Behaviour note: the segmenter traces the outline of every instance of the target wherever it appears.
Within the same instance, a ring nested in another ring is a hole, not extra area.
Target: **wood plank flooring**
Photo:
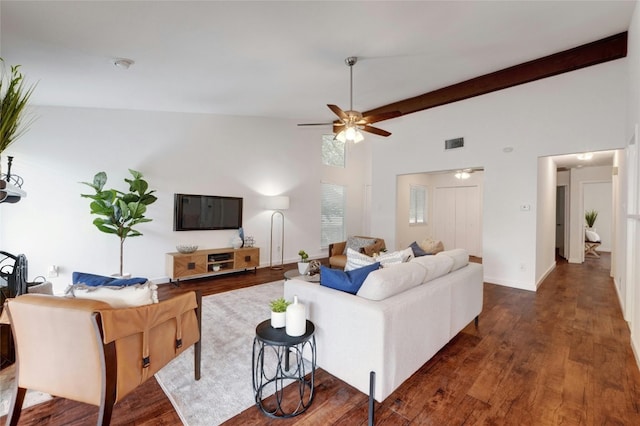
[[[381,404],[376,403],[376,425],[640,425],[640,375],[630,347],[628,326],[623,319],[609,271],[610,256],[604,254],[600,259],[590,258],[581,266],[561,262],[535,293],[485,283],[484,306],[478,330],[471,324]],[[286,420],[270,420],[253,406],[228,421],[224,425],[365,425],[367,420],[367,396],[320,369],[316,376],[316,396],[309,410],[297,418]],[[112,425],[175,425],[181,422],[154,378],[150,379],[115,407]],[[80,425],[95,424],[97,408],[59,398],[24,410],[20,425]],[[253,274],[243,274],[181,283],[180,288],[169,285],[161,286],[162,298],[197,287],[209,294],[281,279],[282,272],[264,268]]]

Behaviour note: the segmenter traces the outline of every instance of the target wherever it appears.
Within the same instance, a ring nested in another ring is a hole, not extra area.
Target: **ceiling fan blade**
[[[341,120],[347,121],[348,119],[348,115],[340,108],[336,105],[328,104],[327,105],[331,111],[335,113]]]
[[[391,111],[383,113],[377,114],[376,114],[363,117],[361,121],[365,121],[367,123],[374,123],[385,120],[397,117],[402,115],[402,113],[398,111]]]
[[[361,128],[362,131],[364,131],[378,135],[385,137],[387,137],[391,135],[391,133],[385,130],[371,126],[367,125],[366,125]]]
[[[334,122],[333,125],[333,133],[336,134],[344,130],[344,123],[338,122],[339,123]]]

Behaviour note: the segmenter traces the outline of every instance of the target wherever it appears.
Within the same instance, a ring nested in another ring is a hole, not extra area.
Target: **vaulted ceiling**
[[[326,103],[349,106],[349,72],[343,60],[350,55],[360,57],[354,69],[354,107],[362,112],[626,31],[636,2],[632,1],[464,1],[444,2],[361,1],[345,2],[313,1],[283,2],[161,1],[0,1],[0,54],[8,64],[20,64],[28,79],[39,83],[33,100],[37,104],[207,113],[292,119],[303,121],[326,121],[334,118]],[[130,58],[136,62],[126,71],[113,65],[114,58]]]

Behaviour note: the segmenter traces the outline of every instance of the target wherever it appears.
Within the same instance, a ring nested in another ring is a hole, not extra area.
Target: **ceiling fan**
[[[344,62],[350,67],[350,105],[349,110],[344,111],[336,105],[330,104],[327,105],[330,110],[337,115],[339,119],[333,122],[333,131],[336,135],[336,139],[343,141],[352,141],[356,143],[362,141],[364,138],[360,130],[386,137],[392,134],[387,131],[370,125],[371,124],[403,115],[398,111],[392,111],[373,115],[365,116],[360,112],[353,109],[353,66],[357,63],[358,57],[347,57]],[[304,126],[328,124],[329,123],[320,123],[316,124],[299,124],[299,126]]]

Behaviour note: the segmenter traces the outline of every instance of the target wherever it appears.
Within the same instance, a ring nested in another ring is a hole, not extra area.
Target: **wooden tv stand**
[[[259,248],[255,247],[237,249],[231,248],[205,249],[196,251],[192,253],[184,253],[174,252],[166,254],[166,272],[170,279],[177,281],[181,279],[208,276],[237,271],[246,271],[253,268],[255,272],[259,264]],[[218,271],[213,270],[216,265],[220,267]]]

